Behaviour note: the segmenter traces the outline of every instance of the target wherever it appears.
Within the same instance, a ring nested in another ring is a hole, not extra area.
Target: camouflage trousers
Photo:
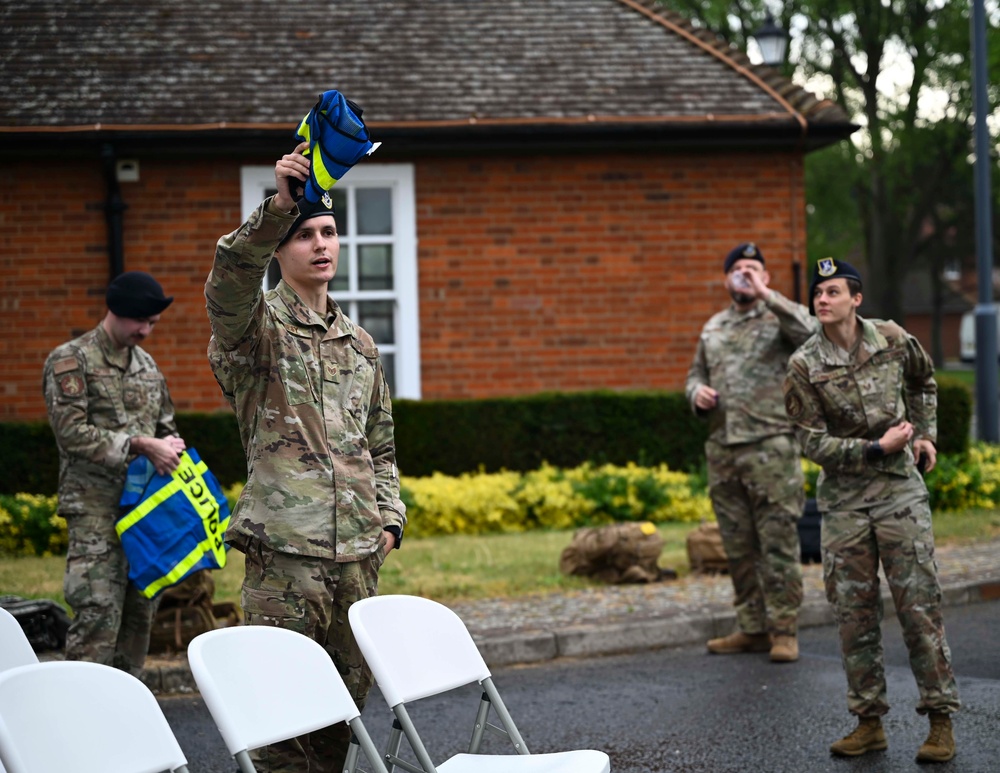
[[[798,443],[792,436],[779,435],[753,443],[725,446],[712,441],[706,443],[709,492],[727,557],[734,590],[734,603],[739,629],[746,633],[796,634],[798,613],[803,597],[800,545],[797,524],[804,507],[804,480]]]
[[[116,515],[110,511],[93,514],[70,514],[66,516],[68,531],[67,565],[64,580],[64,595],[74,614],[66,639],[66,659],[90,661],[113,666],[137,676],[142,672],[149,645],[151,628],[157,605],[156,601],[145,598],[128,579],[128,563],[114,526]]]
[[[880,716],[888,711],[880,626],[884,613],[878,573],[880,560],[893,599],[920,696],[917,712],[956,712],[960,706],[941,614],[941,592],[937,577],[930,510],[925,489],[917,490],[910,481],[903,481],[901,491],[890,501],[859,510],[827,512],[823,514],[822,533],[823,568],[826,592],[838,622],[843,662],[847,678],[849,711],[860,716]]]
[[[254,540],[248,540],[245,561],[246,572],[241,599],[246,624],[275,626],[299,632],[319,642],[328,652],[359,709],[363,709],[373,682],[373,677],[352,634],[348,619],[348,609],[354,601],[376,595],[379,569],[384,558],[384,547],[359,562],[338,563],[332,560],[277,552]],[[343,769],[351,734],[347,724],[340,724],[252,751],[251,756],[258,773],[339,773]],[[267,678],[262,674],[248,674],[246,678]]]

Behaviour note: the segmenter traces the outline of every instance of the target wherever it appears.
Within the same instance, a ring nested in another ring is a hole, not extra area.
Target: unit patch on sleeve
[[[84,383],[81,376],[75,373],[64,376],[59,382],[62,393],[67,396],[71,397],[75,397],[81,394],[84,390]]]

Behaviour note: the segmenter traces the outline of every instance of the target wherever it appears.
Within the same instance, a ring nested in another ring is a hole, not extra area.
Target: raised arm
[[[213,266],[206,283],[205,291],[209,318],[214,336],[223,349],[233,349],[256,335],[263,312],[262,282],[275,249],[298,215],[298,210],[289,191],[289,178],[308,179],[309,163],[300,153],[308,144],[302,143],[293,152],[282,157],[275,165],[275,183],[278,193],[263,202],[238,229],[218,240]]]

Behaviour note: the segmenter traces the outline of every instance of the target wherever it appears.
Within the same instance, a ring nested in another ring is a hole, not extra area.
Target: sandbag
[[[242,619],[239,608],[231,602],[214,603],[213,598],[215,586],[211,571],[206,569],[195,572],[179,583],[164,590],[158,598],[159,606],[152,625],[149,649],[150,654],[184,652],[192,639],[201,633],[223,627],[240,624]]]
[[[695,574],[715,574],[728,572],[728,560],[723,545],[718,522],[704,522],[686,536],[686,544],[688,559],[691,572]]]
[[[651,522],[610,524],[606,526],[581,528],[575,532],[571,542],[562,552],[560,559],[560,572],[569,575],[588,576],[610,584],[654,582],[661,579],[662,573],[657,562],[665,543]]]

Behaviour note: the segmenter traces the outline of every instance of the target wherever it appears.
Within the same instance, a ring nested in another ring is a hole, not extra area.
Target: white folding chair
[[[0,673],[16,667],[38,663],[37,656],[19,623],[16,618],[5,609],[0,608]],[[0,773],[6,773],[4,766],[0,762]]]
[[[30,643],[16,618],[4,609],[0,607],[0,672],[19,666],[37,663],[38,659]]]
[[[349,609],[349,620],[356,639],[395,718],[385,755],[390,773],[397,767],[416,773],[599,773],[610,773],[610,760],[603,751],[587,750],[531,755],[494,685],[490,672],[466,626],[452,610],[434,601],[414,596],[389,595],[355,601]],[[472,683],[479,683],[484,690],[475,719],[468,753],[458,754],[435,767],[406,710],[405,703],[445,692]],[[479,752],[485,729],[509,739],[517,752],[513,755],[486,755]],[[420,769],[398,757],[401,736],[405,736],[420,764]],[[489,723],[491,707],[496,713],[500,726]]]
[[[9,773],[52,773],[57,770],[77,773],[187,773],[186,759],[154,696],[140,680],[123,671],[95,663],[73,661],[36,663],[13,668],[0,674],[0,757]]]
[[[253,749],[308,733],[341,722],[347,722],[353,733],[344,771],[348,773],[355,771],[360,747],[371,765],[380,773],[388,773],[360,717],[360,713],[328,653],[318,643],[299,633],[274,627],[244,625],[206,632],[194,638],[188,646],[188,661],[200,692],[227,746],[243,773],[256,773],[248,752]]]

